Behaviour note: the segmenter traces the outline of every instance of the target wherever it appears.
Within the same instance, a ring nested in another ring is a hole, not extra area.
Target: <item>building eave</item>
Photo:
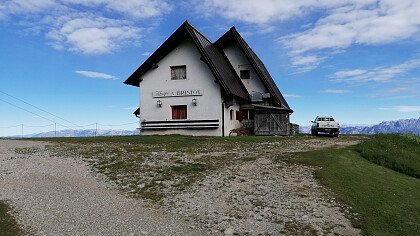
[[[272,95],[274,100],[277,105],[281,106],[288,110],[293,111],[289,106],[268,71],[263,63],[256,54],[246,42],[238,32],[235,27],[231,28],[213,44],[221,50],[223,50],[224,45],[232,41],[237,44],[244,54],[250,63],[252,67],[259,77],[264,85],[269,91]]]

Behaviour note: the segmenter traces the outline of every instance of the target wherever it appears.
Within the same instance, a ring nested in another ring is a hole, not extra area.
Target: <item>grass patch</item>
[[[15,153],[20,154],[29,155],[34,154],[40,150],[39,148],[35,147],[27,147],[23,148],[16,148],[14,149]]]
[[[207,170],[208,168],[209,167],[205,164],[197,163],[183,163],[185,164],[171,166],[169,169],[171,171],[175,172],[175,173],[184,175],[191,174]]]
[[[11,209],[9,205],[5,202],[4,201],[0,201],[0,236],[10,236],[23,235],[23,233],[16,221],[11,215],[10,213]]]
[[[418,178],[420,178],[420,137],[414,135],[386,134],[374,136],[371,140],[358,144],[355,149],[360,153],[361,156],[370,161],[377,164],[391,169],[404,174]]]
[[[325,185],[332,189],[338,200],[343,202],[352,207],[355,212],[360,214],[356,217],[352,217],[352,222],[355,227],[360,227],[365,235],[417,235],[420,231],[420,180],[375,164],[368,161],[360,156],[359,153],[349,148],[345,149],[333,149],[309,152],[296,154],[290,161],[297,163],[321,167],[315,172],[315,176]]]

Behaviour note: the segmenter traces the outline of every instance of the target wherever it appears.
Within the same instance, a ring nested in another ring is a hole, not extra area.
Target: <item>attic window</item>
[[[182,66],[171,66],[171,80],[177,80],[186,79],[186,66],[184,65],[180,65]]]
[[[240,70],[240,78],[243,79],[250,79],[250,70]]]

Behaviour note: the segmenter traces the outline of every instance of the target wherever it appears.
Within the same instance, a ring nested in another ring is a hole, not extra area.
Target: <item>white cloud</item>
[[[268,24],[277,21],[286,20],[294,17],[303,15],[314,9],[332,8],[331,7],[344,5],[347,1],[333,0],[302,0],[298,1],[294,0],[284,0],[280,1],[276,0],[261,0],[257,1],[253,0],[243,0],[239,2],[236,0],[206,0],[200,1],[196,4],[196,9],[199,13],[207,16],[214,15],[220,15],[225,18],[233,20],[237,20],[249,23],[262,24]]]
[[[385,110],[394,111],[402,113],[409,113],[416,112],[420,112],[420,106],[396,106],[392,107],[378,108],[380,110]]]
[[[39,12],[50,8],[54,6],[56,6],[56,4],[55,0],[9,0],[3,2],[0,7],[0,15],[3,14],[3,15],[12,14],[30,13]]]
[[[412,92],[413,89],[412,88],[404,87],[397,87],[395,88],[384,90],[382,92],[389,95],[390,94],[399,94],[403,93]]]
[[[112,52],[126,45],[135,45],[139,43],[142,38],[140,34],[147,32],[147,28],[153,28],[159,20],[155,18],[169,12],[172,8],[166,0],[128,0],[124,1],[102,0],[7,0],[0,5],[0,19],[5,19],[9,16],[22,16],[17,23],[22,28],[35,28],[37,33],[45,33],[49,45],[58,50],[66,50],[88,54],[100,54]],[[139,19],[148,19],[147,27],[138,27],[139,23]]]
[[[330,9],[325,17],[319,19],[313,27],[305,31],[292,34],[279,38],[279,42],[288,49],[292,60],[292,64],[296,64],[296,58],[305,57],[309,55],[314,56],[320,54],[324,56],[329,56],[337,52],[337,50],[343,50],[355,44],[366,45],[377,45],[396,42],[406,39],[419,37],[420,31],[420,1],[416,0],[402,0],[398,1],[390,0],[380,0],[378,1],[342,1],[343,4]],[[320,62],[315,60],[313,65],[309,62],[304,66],[310,66],[315,67]]]
[[[170,11],[171,7],[167,1],[161,0],[126,0],[122,1],[108,0],[65,0],[61,1],[69,5],[74,4],[86,6],[91,7],[95,7],[102,6],[110,11],[114,11],[129,15],[136,18],[146,18],[158,16],[166,13]]]
[[[334,74],[330,76],[331,81],[341,82],[358,83],[371,82],[369,81],[378,82],[388,82],[393,79],[397,77],[401,76],[411,70],[420,68],[420,59],[413,59],[397,65],[388,67],[378,67],[368,70],[364,70],[360,69],[339,71],[335,72]]]
[[[134,17],[139,18],[145,18],[157,16],[167,13],[171,10],[171,6],[165,1],[159,0],[130,0],[120,1],[110,0],[107,4],[107,8],[129,14]]]
[[[108,53],[113,51],[128,43],[139,42],[141,29],[133,26],[127,21],[117,20],[101,17],[96,18],[91,16],[76,18],[57,24],[56,28],[48,32],[47,36],[52,42],[53,47],[57,49],[64,49],[66,48],[71,51],[80,52],[86,54],[99,54]]]
[[[90,78],[97,78],[109,80],[117,80],[118,78],[112,75],[111,75],[104,73],[89,71],[79,70],[74,72]]]
[[[323,93],[338,94],[343,94],[351,92],[349,90],[335,89],[327,89],[321,92],[323,92]]]
[[[284,94],[282,95],[286,98],[303,98],[303,96],[302,95],[292,94]]]
[[[278,28],[278,22],[293,19],[297,19],[306,15],[319,16],[319,18],[314,24],[306,22],[301,28],[303,31],[280,37],[278,40],[284,47],[288,49],[291,62],[294,67],[302,68],[301,71],[307,71],[315,68],[326,58],[336,53],[342,52],[347,48],[355,44],[366,45],[377,45],[396,42],[411,38],[419,38],[420,28],[420,1],[416,0],[297,0],[261,0],[257,1],[251,0],[243,0],[239,2],[234,0],[208,0],[200,1],[196,0],[196,11],[202,16],[220,16],[230,20],[250,23],[262,28],[267,28],[273,31],[273,24]]]
[[[147,51],[143,53],[142,52],[142,56],[150,56],[151,54],[151,53]]]
[[[298,68],[298,71],[301,72],[305,72],[313,69],[317,67],[324,59],[324,57],[320,57],[313,55],[301,56],[303,55],[296,55],[291,57],[293,67]]]
[[[361,74],[365,74],[369,71],[358,69],[354,69],[356,70],[340,71],[336,72],[334,75],[334,77],[339,78],[344,78],[349,77],[363,75]]]

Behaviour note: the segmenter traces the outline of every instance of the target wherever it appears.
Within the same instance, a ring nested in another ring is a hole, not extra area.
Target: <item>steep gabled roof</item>
[[[202,56],[200,59],[206,63],[214,76],[217,82],[223,89],[226,94],[235,96],[247,100],[249,99],[249,94],[236,73],[223,53],[222,53],[202,34],[186,21],[149,57],[124,83],[127,84],[139,87],[140,80],[142,75],[152,68],[164,57],[186,38],[190,38]]]
[[[233,27],[228,31],[213,44],[221,50],[222,50],[225,45],[230,42],[235,42],[243,52],[260,79],[273,97],[274,101],[280,106],[289,110],[293,112],[290,108],[283,96],[279,90],[270,74],[263,63],[238,32],[235,27]]]

